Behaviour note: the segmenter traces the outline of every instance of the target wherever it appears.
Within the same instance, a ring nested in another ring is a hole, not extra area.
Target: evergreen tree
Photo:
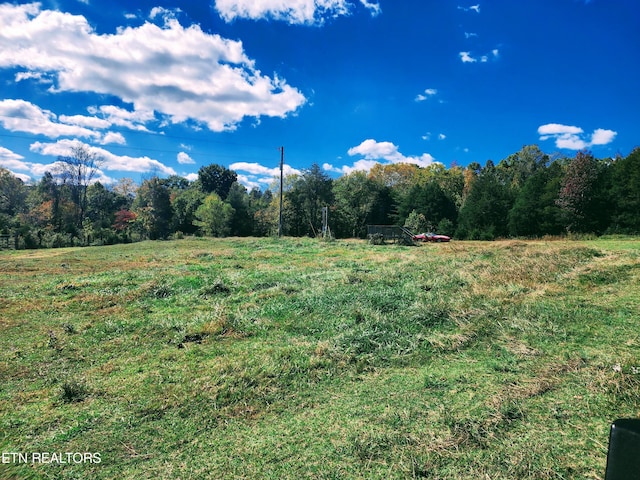
[[[538,170],[526,180],[523,186],[518,193],[513,206],[509,212],[508,219],[509,234],[513,236],[528,236],[557,235],[562,232],[561,211],[556,203],[558,198],[563,172],[560,163],[554,162],[547,168],[543,168]]]
[[[613,207],[610,230],[617,233],[640,234],[640,147],[633,150],[626,158],[617,159],[611,166],[611,187],[609,191],[610,202]]]
[[[470,189],[459,216],[459,223],[456,232],[456,237],[473,239],[490,240],[507,235],[507,217],[513,201],[510,188],[500,181],[493,162],[489,161],[480,173],[470,185]]]

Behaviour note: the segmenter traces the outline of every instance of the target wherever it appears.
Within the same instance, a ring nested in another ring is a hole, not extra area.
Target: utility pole
[[[279,148],[280,152],[280,197],[279,216],[278,237],[282,237],[283,223],[283,177],[284,155],[284,145]]]

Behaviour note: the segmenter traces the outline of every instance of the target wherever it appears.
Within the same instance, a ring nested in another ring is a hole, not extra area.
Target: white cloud
[[[244,186],[249,190],[251,190],[254,188],[262,189],[266,185],[271,184],[273,178],[266,182],[264,181],[256,180],[255,177],[239,174],[237,176],[237,182]]]
[[[53,143],[49,143],[35,142],[29,147],[32,152],[47,156],[64,156],[68,155],[72,148],[82,146],[101,157],[104,160],[100,167],[103,170],[144,173],[153,172],[164,175],[177,175],[174,169],[163,164],[157,160],[145,156],[142,157],[118,156],[102,148],[88,145],[76,140],[63,139]]]
[[[429,88],[424,91],[424,93],[418,94],[415,99],[416,102],[421,102],[426,100],[430,97],[434,96],[438,93],[437,89]]]
[[[102,138],[99,142],[101,145],[114,144],[125,145],[126,141],[124,137],[121,133],[117,132],[106,132]]]
[[[40,3],[23,5],[0,4],[0,67],[20,69],[31,75],[46,73],[54,80],[51,92],[90,92],[115,96],[142,112],[158,112],[171,122],[178,123],[191,119],[207,125],[211,131],[233,130],[246,117],[258,118],[264,115],[282,118],[295,111],[307,101],[303,94],[276,76],[270,77],[262,74],[244,52],[242,42],[225,39],[218,35],[205,33],[197,24],[186,28],[173,19],[167,18],[163,27],[148,22],[138,27],[121,28],[111,35],[98,35],[83,16],[41,9]],[[331,0],[321,0],[319,5],[331,8]]]
[[[360,1],[364,7],[370,10],[372,16],[378,16],[381,12],[381,7],[379,3],[370,2],[367,0],[360,0]]]
[[[444,140],[446,139],[446,135],[442,133],[441,132],[438,136],[439,141],[440,140]]]
[[[551,123],[550,124],[543,125],[538,128],[538,133],[541,135],[561,135],[568,134],[575,135],[583,133],[583,129],[578,127],[572,126],[568,126],[560,124]]]
[[[0,101],[0,124],[7,130],[14,132],[23,132],[55,138],[63,136],[72,136],[97,139],[101,136],[99,133],[79,125],[75,125],[59,122],[56,115],[52,112],[41,108],[29,102],[22,100],[7,99]]]
[[[22,180],[26,183],[30,183],[33,177],[41,177],[46,171],[53,172],[59,164],[59,162],[48,163],[24,162],[24,157],[0,146],[0,166],[7,169],[14,175]],[[100,170],[98,170],[95,180],[107,184],[115,181],[107,176]],[[28,174],[18,172],[24,172],[28,172]]]
[[[479,14],[480,12],[480,4],[479,4],[468,7],[466,7],[458,6],[457,8],[466,12],[473,11],[474,11]]]
[[[255,187],[262,188],[267,187],[274,182],[274,179],[279,179],[280,175],[280,167],[270,168],[257,163],[241,162],[230,164],[229,169],[235,171],[238,177],[238,182],[250,190]],[[299,175],[303,172],[284,163],[283,172],[285,176],[290,175]]]
[[[90,128],[95,129],[105,129],[110,127],[112,125],[107,121],[101,118],[79,115],[68,116],[66,115],[60,115],[58,120],[62,123]]]
[[[54,81],[44,72],[18,72],[15,76],[16,83],[27,80],[34,80],[39,83],[46,84],[50,84]]]
[[[103,119],[109,125],[123,127],[137,131],[149,131],[145,124],[155,120],[155,115],[153,111],[146,110],[137,110],[131,111],[111,105],[104,105],[99,107],[93,106],[88,108],[89,113]]]
[[[180,152],[177,156],[177,160],[179,164],[194,164],[196,163],[188,154],[184,152]]]
[[[357,146],[349,149],[347,153],[351,156],[360,156],[364,157],[355,162],[350,166],[335,167],[330,164],[326,164],[322,167],[328,171],[347,174],[356,171],[368,171],[379,163],[389,164],[390,163],[406,163],[415,164],[421,167],[425,167],[436,162],[432,155],[425,153],[419,156],[406,156],[400,152],[398,147],[390,142],[381,142],[371,139],[367,139]]]
[[[169,9],[162,7],[153,7],[149,15],[149,19],[155,19],[158,17],[162,17],[165,22],[176,18],[177,14],[181,12],[181,9],[178,8],[174,9]]]
[[[471,56],[471,52],[459,52],[459,56],[460,56],[463,63],[473,63],[477,62],[477,59],[476,59]]]
[[[270,19],[286,22],[290,24],[311,25],[322,25],[328,19],[350,15],[356,0],[215,0],[215,8],[218,13],[227,23],[239,18],[254,20]],[[359,0],[360,4],[374,17],[382,13],[380,2],[367,0]]]
[[[580,150],[596,145],[606,145],[612,142],[618,133],[611,130],[601,129],[597,129],[592,133],[589,142],[583,135],[584,131],[581,127],[570,126],[554,123],[542,125],[538,129],[538,133],[542,141],[551,139],[555,140],[556,147],[561,149]]]
[[[612,142],[617,134],[617,132],[610,130],[600,129],[596,129],[592,135],[591,141],[591,145],[606,145]]]
[[[280,176],[280,168],[278,167],[272,168],[266,167],[257,163],[238,162],[230,165],[228,169],[240,172],[244,172],[256,175],[270,176],[271,178]],[[299,175],[303,172],[284,163],[283,169],[284,175]]]
[[[29,170],[28,163],[24,162],[24,157],[4,147],[0,147],[0,166],[10,171],[15,174],[13,170],[24,170],[22,171]]]
[[[222,18],[228,22],[241,18],[256,20],[261,19],[271,19],[285,21],[291,24],[321,24],[325,18],[334,18],[350,14],[350,3],[346,0],[215,0],[215,8]]]
[[[472,55],[472,52],[459,52],[459,57],[463,63],[475,63],[479,61],[481,63],[487,63],[490,59],[497,60],[499,56],[499,49],[496,48],[491,51],[490,54],[484,54],[477,58]]]

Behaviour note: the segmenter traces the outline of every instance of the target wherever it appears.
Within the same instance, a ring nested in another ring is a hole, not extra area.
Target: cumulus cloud
[[[23,161],[24,157],[6,148],[0,146],[0,167],[8,170],[11,174],[20,179],[25,183],[29,183],[31,179],[29,175],[19,172],[22,171],[29,171],[29,164]]]
[[[109,132],[103,133],[96,130],[111,128],[112,123],[102,118],[79,115],[68,116],[64,115],[56,116],[53,112],[42,109],[38,106],[24,100],[7,99],[0,101],[0,125],[7,130],[14,132],[22,132],[54,138],[64,137],[87,138],[103,145],[110,144],[127,144],[123,134],[116,132]]]
[[[230,22],[238,18],[255,20],[268,19],[283,21],[292,24],[320,25],[327,19],[350,15],[354,3],[350,0],[215,0],[215,9],[225,21]],[[360,0],[361,5],[368,10],[373,17],[381,14],[381,8],[378,2],[366,0]]]
[[[280,174],[280,167],[273,168],[267,167],[255,162],[237,162],[230,165],[229,169],[237,172],[238,178],[238,182],[250,189],[255,187],[260,188],[267,186],[273,182],[275,178],[279,178]],[[303,172],[284,163],[283,172],[285,176],[290,175],[299,175]]]
[[[596,129],[593,133],[591,137],[591,145],[606,145],[612,142],[616,136],[617,132],[611,130],[601,129]]]
[[[555,140],[556,147],[561,149],[578,150],[584,149],[596,145],[606,145],[610,143],[615,139],[617,132],[611,130],[601,129],[596,129],[591,135],[589,140],[584,134],[584,130],[579,127],[553,123],[543,125],[538,128],[538,133],[540,136],[540,140],[545,141],[550,139]]]
[[[477,59],[476,59],[471,56],[471,52],[459,52],[459,55],[463,63],[473,63],[477,62]]]
[[[0,167],[7,169],[13,173],[14,170],[28,170],[28,164],[23,161],[24,157],[4,147],[0,147]]]
[[[230,164],[229,169],[239,172],[246,172],[255,175],[259,175],[271,177],[271,178],[280,176],[280,171],[279,167],[272,168],[266,167],[258,163],[240,162]],[[299,175],[303,172],[284,163],[283,170],[284,175]]]
[[[7,130],[14,132],[22,132],[46,136],[50,138],[55,138],[63,136],[72,136],[97,139],[100,139],[100,134],[95,131],[78,124],[68,123],[61,123],[53,112],[44,110],[30,102],[22,100],[7,99],[0,101],[0,125]]]
[[[67,156],[72,149],[82,146],[91,152],[96,154],[102,158],[101,170],[144,173],[153,172],[164,175],[177,175],[176,171],[172,168],[167,166],[156,160],[146,156],[142,157],[120,156],[114,154],[102,148],[85,144],[77,140],[62,139],[54,143],[35,142],[30,147],[31,151],[41,155],[58,157],[59,156]],[[39,172],[35,171],[41,175],[44,171]]]
[[[212,131],[232,130],[246,117],[284,117],[295,111],[307,101],[304,95],[281,78],[263,75],[244,51],[242,42],[226,39],[216,34],[205,33],[198,25],[184,27],[175,19],[159,11],[153,13],[166,17],[163,27],[148,22],[136,28],[121,28],[111,35],[98,35],[83,16],[42,9],[40,3],[21,5],[1,4],[0,12],[0,67],[23,69],[26,75],[46,74],[53,79],[52,92],[90,92],[115,96],[142,112],[157,112],[171,122],[178,123],[191,119],[206,125]],[[329,0],[322,0],[321,4],[329,7]]]
[[[379,142],[373,139],[367,139],[357,146],[350,148],[347,153],[351,156],[362,156],[350,166],[336,167],[328,163],[323,165],[324,170],[337,173],[348,174],[354,171],[370,171],[376,164],[405,163],[415,164],[421,167],[426,167],[436,162],[433,156],[427,153],[417,156],[406,156],[399,151],[399,147],[392,143],[387,141]]]
[[[124,137],[121,133],[117,132],[106,132],[99,142],[99,143],[103,145],[112,144],[125,145],[126,141]]]
[[[94,106],[88,107],[88,112],[93,115],[99,120],[101,119],[110,126],[116,126],[125,128],[136,131],[149,131],[145,124],[155,120],[155,115],[153,111],[145,110],[136,110],[132,111],[119,107],[111,105],[103,105],[99,107]]]
[[[177,160],[179,164],[194,164],[196,163],[188,154],[184,152],[180,152],[177,156]]]

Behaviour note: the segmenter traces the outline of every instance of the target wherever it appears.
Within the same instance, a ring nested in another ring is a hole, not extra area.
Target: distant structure
[[[405,227],[394,225],[367,225],[367,237],[371,243],[384,243],[385,240],[390,240],[396,243],[413,244],[413,238],[414,234]]]

